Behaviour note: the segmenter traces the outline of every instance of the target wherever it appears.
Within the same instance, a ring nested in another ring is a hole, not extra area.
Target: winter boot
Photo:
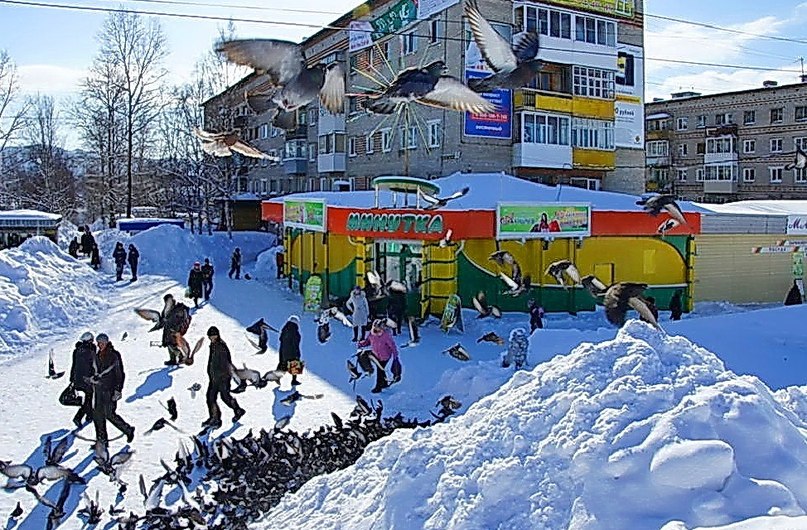
[[[234,411],[233,422],[234,423],[238,422],[244,415],[246,413],[245,409],[239,408]]]
[[[127,443],[131,443],[134,439],[134,435],[135,427],[131,425],[129,425],[129,426],[124,432],[124,433],[126,437]]]

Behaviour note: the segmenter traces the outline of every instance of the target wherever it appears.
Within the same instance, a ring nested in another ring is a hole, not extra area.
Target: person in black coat
[[[407,301],[406,298],[406,293],[396,290],[391,290],[389,295],[387,311],[388,311],[388,316],[397,324],[392,330],[393,337],[400,334],[406,312]]]
[[[93,374],[89,379],[89,383],[94,386],[95,400],[93,412],[97,443],[106,448],[108,438],[106,422],[108,421],[125,434],[128,444],[134,439],[134,428],[116,413],[117,403],[120,399],[125,377],[121,356],[115,349],[105,333],[101,333],[96,338],[98,349],[94,362]]]
[[[192,298],[196,307],[198,307],[198,299],[203,296],[203,284],[204,282],[203,273],[201,269],[201,265],[197,260],[194,264],[189,274],[187,285],[190,291],[190,298]]]
[[[137,276],[139,257],[139,252],[134,244],[129,244],[127,260],[129,264],[131,270],[132,276],[131,281],[133,282],[137,280]]]
[[[75,258],[78,258],[78,251],[80,246],[77,238],[75,237],[74,237],[69,244],[68,249],[68,251],[69,255]]]
[[[295,360],[299,361],[301,358],[301,348],[300,350],[301,335],[299,331],[299,317],[295,315],[291,315],[280,331],[279,362],[276,370],[289,371],[288,367],[289,361]],[[292,374],[292,385],[300,385],[296,374]]]
[[[126,261],[127,255],[126,251],[123,246],[122,242],[117,242],[112,256],[115,262],[116,268],[116,281],[122,281],[122,276]]]
[[[201,268],[203,279],[203,288],[204,298],[206,301],[210,299],[213,287],[214,268],[210,262],[209,258],[205,258],[204,263]]]
[[[784,304],[785,306],[802,304],[802,296],[795,279],[792,286],[788,292]]]
[[[91,255],[93,249],[94,239],[90,231],[89,226],[84,226],[84,232],[81,236],[81,250],[84,255],[87,256]]]
[[[680,320],[683,312],[682,305],[682,291],[680,290],[676,290],[669,303],[669,307],[671,314],[671,320],[675,321]]]
[[[90,264],[95,270],[99,269],[101,265],[101,261],[99,249],[97,243],[93,242],[91,248],[91,255]]]
[[[544,315],[544,311],[543,307],[537,304],[534,300],[530,299],[528,302],[529,313],[530,317],[530,335],[537,329],[543,329],[544,325],[542,319]]]
[[[209,418],[203,422],[201,426],[213,429],[222,426],[220,409],[217,403],[217,399],[219,395],[224,403],[234,411],[233,423],[237,422],[245,414],[245,410],[241,408],[231,394],[230,389],[230,380],[232,376],[232,365],[230,352],[228,346],[220,337],[218,327],[212,326],[207,330],[207,335],[210,340],[210,352],[207,367],[209,383],[206,395],[206,400],[209,412]]]
[[[72,365],[70,375],[70,381],[74,388],[84,393],[84,400],[82,405],[73,418],[73,423],[79,428],[83,425],[85,418],[88,422],[93,419],[93,406],[94,390],[92,385],[86,380],[94,374],[94,360],[96,352],[92,333],[88,331],[82,334],[74,349],[72,359]]]
[[[236,279],[240,279],[241,263],[242,258],[240,248],[237,247],[234,251],[231,257],[231,267],[229,271],[228,276],[231,280],[233,277],[234,274]]]

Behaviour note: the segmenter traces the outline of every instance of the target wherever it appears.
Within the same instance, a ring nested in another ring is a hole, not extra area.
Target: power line
[[[783,37],[761,34],[730,28],[721,27],[716,25],[660,15],[656,15],[645,13],[644,18],[652,18],[669,21],[711,29],[726,32],[738,34],[779,41],[802,44],[807,44],[807,41],[793,38]]]

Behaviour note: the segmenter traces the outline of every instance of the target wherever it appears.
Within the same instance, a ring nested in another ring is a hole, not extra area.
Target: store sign
[[[443,233],[444,227],[443,217],[439,214],[390,213],[390,214],[351,212],[347,219],[347,232],[361,232],[365,233],[372,232],[380,236],[411,236],[416,235],[420,236],[429,235],[438,236]]]
[[[371,35],[375,29],[369,21],[351,21],[349,25],[349,51],[352,52],[371,46],[373,42]]]
[[[589,204],[564,204],[498,203],[496,213],[497,239],[523,239],[583,237],[591,236],[591,208]]]
[[[413,0],[401,0],[388,11],[378,18],[371,22],[374,31],[371,36],[372,41],[376,41],[385,36],[396,33],[399,30],[417,20],[417,3]]]
[[[629,18],[634,17],[635,5],[634,0],[555,0],[555,3],[574,7],[611,15]]]
[[[324,200],[320,199],[284,199],[284,216],[283,221],[285,226],[290,227],[321,232],[326,232],[326,216],[327,208]]]
[[[787,221],[787,227],[786,234],[791,235],[807,235],[807,216],[801,215],[789,215]]]

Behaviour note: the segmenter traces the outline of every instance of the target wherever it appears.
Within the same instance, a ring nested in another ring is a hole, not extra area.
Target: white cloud
[[[669,76],[660,81],[653,81],[649,79],[645,87],[646,95],[646,101],[651,101],[655,98],[669,99],[671,93],[682,91],[692,91],[707,94],[745,90],[761,88],[763,81],[768,80],[776,81],[780,84],[791,84],[799,82],[798,75],[794,73],[792,65],[787,65],[775,71],[737,70],[722,70],[710,69]]]
[[[21,91],[26,94],[43,93],[55,96],[68,95],[79,91],[79,82],[88,75],[85,70],[69,68],[55,65],[35,64],[37,65],[21,65],[17,68],[20,79]]]

